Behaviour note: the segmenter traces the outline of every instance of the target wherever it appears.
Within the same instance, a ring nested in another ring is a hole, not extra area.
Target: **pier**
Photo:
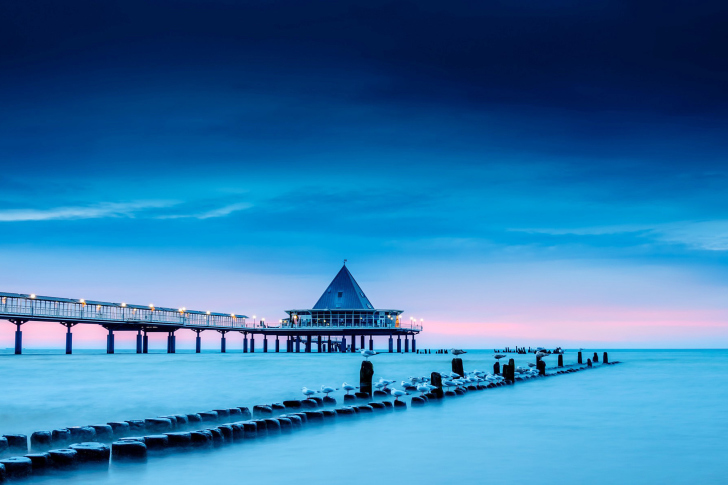
[[[136,332],[136,354],[148,353],[148,333],[167,333],[167,353],[176,353],[176,332],[183,330],[193,331],[196,335],[195,352],[201,353],[201,332],[209,330],[220,334],[220,352],[227,352],[226,334],[233,331],[243,334],[243,352],[256,352],[256,338],[262,341],[260,347],[263,352],[269,352],[269,338],[274,341],[274,352],[280,352],[283,339],[286,352],[354,352],[365,348],[374,349],[374,337],[387,337],[389,352],[416,352],[415,336],[422,331],[422,325],[412,322],[403,323],[400,310],[379,310],[374,308],[344,265],[312,310],[288,310],[289,318],[282,319],[277,326],[254,320],[243,314],[157,307],[153,305],[140,305],[0,292],[0,320],[6,320],[16,326],[14,346],[16,354],[22,354],[22,327],[33,322],[56,322],[66,327],[65,348],[67,355],[73,352],[73,327],[79,324],[99,325],[107,330],[106,353],[113,354],[115,350],[115,332]]]

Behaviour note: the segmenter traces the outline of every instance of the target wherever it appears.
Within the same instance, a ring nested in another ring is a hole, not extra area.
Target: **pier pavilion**
[[[411,351],[416,351],[415,335],[421,331],[422,327],[412,323],[406,325],[401,320],[402,311],[393,309],[376,309],[367,297],[345,264],[344,264],[312,309],[285,310],[289,317],[283,320],[281,327],[286,329],[294,339],[289,338],[288,346],[295,342],[297,352],[302,336],[306,339],[305,351],[311,352],[311,336],[317,337],[318,351],[330,351],[334,350],[343,351],[349,350],[353,352],[357,350],[357,335],[360,339],[359,348],[364,349],[366,345],[365,340],[368,336],[368,349],[373,350],[373,336],[389,336],[388,344],[389,352],[394,352],[394,336],[397,336],[397,352],[403,351],[401,337],[404,337],[404,352],[410,352],[409,336],[411,339]],[[331,349],[331,336],[339,338],[339,349]],[[327,337],[326,342],[321,342],[322,335]],[[347,346],[347,336],[350,342]]]

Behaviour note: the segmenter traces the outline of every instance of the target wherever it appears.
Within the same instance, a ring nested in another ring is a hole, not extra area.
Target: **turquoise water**
[[[187,453],[150,459],[147,464],[121,466],[64,477],[45,477],[35,481],[49,482],[71,480],[75,483],[155,483],[175,481],[182,483],[239,483],[245,481],[286,484],[294,480],[331,480],[364,483],[374,479],[385,482],[416,481],[426,483],[544,482],[549,483],[725,483],[723,438],[728,434],[728,418],[725,413],[728,391],[724,350],[611,351],[610,358],[624,363],[475,393],[419,408],[308,428],[296,433],[204,452]],[[0,433],[22,432],[127,419],[271,402],[298,396],[300,388],[357,382],[361,356],[348,354],[209,354],[154,354],[0,355],[4,383],[0,401]],[[398,379],[449,369],[451,355],[382,355],[374,356],[375,377]],[[492,370],[491,351],[472,351],[465,355],[465,370]],[[576,352],[566,352],[566,364],[576,360]],[[524,365],[533,356],[518,356],[517,364]]]

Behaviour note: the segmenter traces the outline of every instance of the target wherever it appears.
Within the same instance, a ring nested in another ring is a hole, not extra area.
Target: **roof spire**
[[[346,266],[347,260],[348,259],[344,259],[343,262],[344,266]]]
[[[334,309],[338,308],[345,309],[373,309],[373,306],[352,276],[345,264],[344,265],[314,306],[313,309]]]

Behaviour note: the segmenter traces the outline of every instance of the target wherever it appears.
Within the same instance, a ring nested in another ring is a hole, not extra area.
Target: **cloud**
[[[138,201],[125,203],[102,203],[86,206],[69,206],[46,209],[16,209],[0,211],[0,222],[48,221],[54,220],[95,219],[113,217],[134,217],[139,213],[151,209],[157,209],[171,206],[177,203],[172,201]]]
[[[193,218],[204,220],[205,219],[225,217],[233,213],[251,208],[254,204],[243,202],[239,202],[213,209],[204,211],[185,214],[177,214],[161,215],[155,218],[162,219],[170,219]]]

